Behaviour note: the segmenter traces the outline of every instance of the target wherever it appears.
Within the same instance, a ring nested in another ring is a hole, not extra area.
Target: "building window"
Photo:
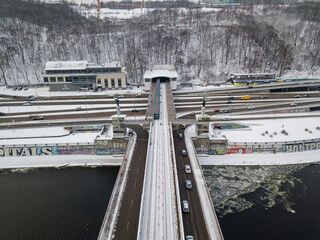
[[[66,77],[66,82],[72,82],[72,78],[70,77]]]
[[[104,79],[105,84],[105,88],[108,88],[108,79]]]
[[[122,83],[121,78],[118,78],[118,88],[121,88],[122,87]]]
[[[101,85],[101,79],[98,79],[97,81],[98,82],[96,83]]]
[[[58,77],[58,82],[64,82],[64,81],[63,77]]]
[[[50,82],[56,82],[56,78],[54,77],[50,77]]]
[[[47,83],[48,83],[48,77],[44,77],[44,82]]]
[[[146,78],[145,81],[146,82],[150,82],[150,79]]]
[[[176,81],[177,79],[176,78],[172,78],[172,81]]]
[[[114,88],[115,86],[115,80],[113,79],[111,79],[111,87]]]
[[[111,70],[110,68],[110,72],[116,72],[116,69],[112,68]]]

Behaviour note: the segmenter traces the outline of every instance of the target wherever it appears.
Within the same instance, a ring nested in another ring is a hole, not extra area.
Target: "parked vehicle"
[[[267,99],[267,96],[261,96],[261,99]]]
[[[249,109],[254,109],[255,107],[253,105],[249,105],[248,108]]]
[[[136,109],[132,109],[132,112],[140,112]]]
[[[187,173],[191,173],[191,169],[190,165],[185,165],[185,172]]]
[[[26,87],[25,86],[24,91],[28,90],[28,87]]]
[[[309,94],[305,94],[304,97],[310,97],[310,95]]]
[[[182,139],[183,138],[183,134],[181,133],[179,133],[178,136],[179,139]]]
[[[182,208],[183,212],[188,213],[190,212],[189,205],[187,200],[183,200],[182,203]]]
[[[186,150],[182,150],[181,152],[182,156],[186,156],[187,155],[187,151]]]
[[[232,101],[227,101],[227,104],[232,104]]]
[[[13,91],[16,91],[17,89],[17,87],[15,87],[14,86]]]
[[[84,109],[80,106],[75,109],[78,111],[82,111]]]
[[[297,104],[295,103],[291,103],[290,106],[297,106]]]
[[[220,112],[220,110],[219,109],[215,109],[214,112]]]
[[[301,98],[301,96],[299,95],[295,95],[294,98]]]
[[[18,91],[21,91],[23,89],[20,85],[20,87],[18,87]]]
[[[0,116],[4,116],[6,114],[4,112],[0,112]]]
[[[250,96],[248,95],[244,95],[246,96],[243,96],[239,99],[244,100],[250,100]]]
[[[187,124],[183,124],[182,127],[183,129],[187,128]]]
[[[191,180],[186,180],[185,185],[186,183],[185,187],[186,185],[186,189],[191,190],[192,188],[192,184]]]
[[[227,99],[232,100],[235,98],[232,96],[231,96]]]

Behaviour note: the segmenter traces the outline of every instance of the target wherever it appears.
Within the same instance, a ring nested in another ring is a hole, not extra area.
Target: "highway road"
[[[201,207],[197,189],[194,178],[192,173],[190,174],[186,174],[184,168],[185,164],[191,165],[188,156],[182,156],[181,150],[186,149],[184,139],[178,139],[178,133],[183,133],[185,129],[181,129],[181,126],[179,126],[179,130],[173,130],[175,151],[177,166],[180,194],[181,200],[188,200],[190,207],[190,213],[183,213],[183,223],[184,227],[185,235],[193,235],[196,240],[210,239],[209,237]],[[187,179],[191,180],[193,186],[191,191],[185,188],[185,182]]]
[[[115,230],[114,240],[132,239],[132,240],[136,239],[137,235],[139,218],[140,207],[141,203],[141,197],[143,185],[145,166],[145,162],[146,158],[148,141],[148,131],[137,125],[127,126],[131,128],[137,133],[137,140],[131,163],[129,170],[127,182],[120,209]]]

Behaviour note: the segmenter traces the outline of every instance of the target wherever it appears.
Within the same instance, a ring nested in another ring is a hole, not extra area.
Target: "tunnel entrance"
[[[156,82],[159,78],[160,80],[160,82],[163,83],[171,80],[167,77],[154,77],[153,79],[152,77],[152,82]]]

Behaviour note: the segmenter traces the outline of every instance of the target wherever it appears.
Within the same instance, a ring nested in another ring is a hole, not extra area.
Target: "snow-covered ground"
[[[78,144],[76,143],[85,144],[93,144],[95,138],[100,134],[99,132],[87,133],[76,133],[69,135],[61,137],[45,137],[48,136],[54,136],[67,132],[62,129],[64,128],[40,128],[20,129],[4,130],[0,130],[0,134],[2,137],[0,140],[0,145],[8,146],[19,145],[36,145],[34,144],[40,145],[49,144],[47,145],[64,144]],[[12,138],[17,137],[21,137],[14,139],[4,139],[5,137]],[[20,138],[24,136],[26,138]]]
[[[66,91],[54,91],[50,92],[48,87],[29,87],[28,90],[14,91],[13,92],[13,88],[7,88],[4,86],[0,86],[0,94],[12,95],[19,96],[29,96],[31,95],[39,97],[39,96],[43,97],[58,96],[70,96],[101,95],[108,95],[112,96],[116,94],[140,94],[144,93],[143,88],[144,87],[131,86],[126,89],[114,90],[107,90],[100,92],[94,92],[88,91],[88,92]]]
[[[102,155],[57,155],[53,156],[35,156],[13,157],[4,157],[0,158],[0,169],[13,168],[30,168],[51,167],[55,167],[88,166],[120,166],[122,162],[123,158],[122,156]]]
[[[304,118],[297,118],[279,119],[257,120],[238,121],[234,123],[246,125],[250,128],[240,128],[229,130],[225,130],[213,129],[211,125],[209,134],[211,138],[214,134],[214,136],[218,137],[225,136],[229,142],[275,142],[296,141],[312,139],[320,138],[320,129],[315,129],[318,127],[320,128],[320,117],[308,117]],[[280,132],[284,129],[289,135],[285,135]],[[226,123],[233,123],[231,122],[223,122]]]
[[[309,163],[320,162],[320,150],[312,150],[314,151],[309,151],[290,153],[263,154],[238,154],[216,155],[202,155],[198,156],[199,161],[201,165],[252,165],[256,166],[263,165],[287,165]]]

